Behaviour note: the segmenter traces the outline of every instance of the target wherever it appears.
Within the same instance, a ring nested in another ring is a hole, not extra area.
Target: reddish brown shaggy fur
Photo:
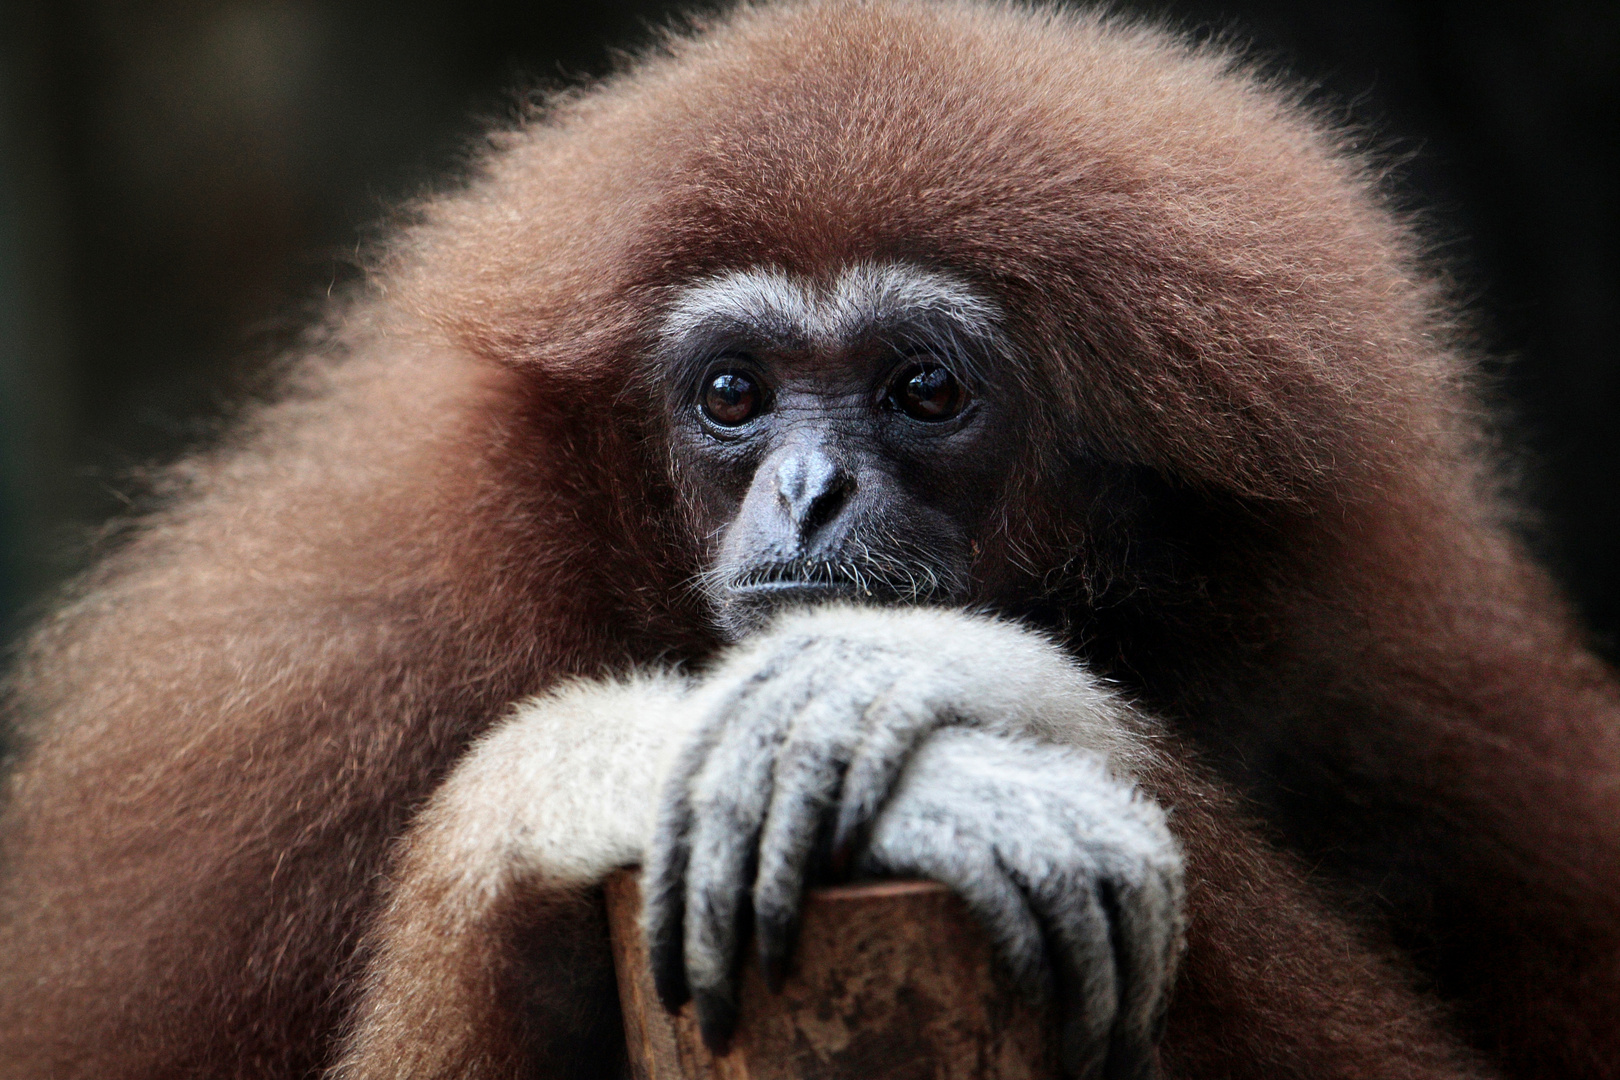
[[[715,645],[689,580],[701,560],[669,484],[659,414],[638,369],[670,289],[716,271],[764,264],[816,276],[858,260],[900,259],[951,271],[1000,299],[1046,410],[1000,531],[977,567],[981,599],[1069,632],[1077,651],[1185,733],[1149,787],[1173,809],[1190,861],[1191,942],[1163,1053],[1174,1077],[1449,1077],[1484,1074],[1425,1002],[1445,1001],[1461,1037],[1513,1077],[1620,1077],[1620,714],[1611,677],[1583,649],[1559,600],[1503,527],[1444,303],[1364,166],[1289,98],[1210,49],[1096,19],[947,2],[825,2],[746,9],[504,134],[465,189],[425,203],[283,399],[174,476],[183,491],[39,628],[17,666],[7,707],[35,743],[9,787],[0,911],[0,1061],[7,1076],[301,1076],[329,1065],[355,998],[370,913],[411,920],[412,897],[380,901],[390,845],[466,744],[508,703],[565,676],[703,655]],[[620,1060],[595,915],[539,896],[434,961],[425,927],[421,1013],[397,1020],[420,1054],[352,1065],[350,1074],[589,1075]],[[1195,767],[1252,797],[1274,838],[1322,870],[1308,883]]]

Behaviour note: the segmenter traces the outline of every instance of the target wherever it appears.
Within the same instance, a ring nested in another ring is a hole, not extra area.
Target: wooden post
[[[796,957],[781,994],[769,992],[752,953],[743,970],[739,1026],[729,1052],[716,1056],[703,1047],[690,1003],[678,1016],[667,1015],[655,997],[640,925],[638,874],[629,870],[610,877],[605,891],[632,1069],[635,1080],[1052,1080],[1057,1074],[1047,1015],[1013,992],[993,962],[989,943],[958,898],[941,885],[919,882],[880,883],[812,889],[807,896]]]

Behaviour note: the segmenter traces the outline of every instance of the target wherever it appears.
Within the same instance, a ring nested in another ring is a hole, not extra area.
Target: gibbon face
[[[685,290],[666,321],[658,360],[670,407],[676,484],[690,500],[696,534],[714,544],[705,584],[727,631],[739,635],[782,604],[837,598],[883,602],[964,602],[973,594],[973,561],[994,521],[994,510],[1018,455],[1006,452],[1021,410],[1016,390],[998,375],[1011,348],[998,327],[996,304],[951,277],[902,263],[858,263],[819,281],[762,268],[723,274]]]

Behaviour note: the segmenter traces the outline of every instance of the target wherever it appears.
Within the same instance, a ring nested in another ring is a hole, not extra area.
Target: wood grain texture
[[[1049,1080],[1057,1075],[1048,1015],[1018,997],[995,967],[989,943],[957,897],[941,885],[919,882],[880,883],[812,889],[808,895],[793,969],[780,994],[770,992],[751,953],[742,975],[740,1025],[728,1053],[715,1056],[702,1044],[690,1004],[674,1017],[663,1011],[653,990],[640,924],[640,897],[636,872],[614,874],[605,888],[633,1075],[640,1080]]]

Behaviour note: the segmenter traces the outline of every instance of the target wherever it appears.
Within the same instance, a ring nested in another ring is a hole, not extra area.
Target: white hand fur
[[[749,909],[766,970],[778,975],[787,961],[804,885],[836,856],[847,872],[930,877],[954,887],[986,926],[1013,975],[1032,992],[1056,989],[1065,1012],[1064,1060],[1074,1075],[1136,1076],[1151,1068],[1151,1043],[1172,977],[1182,927],[1180,857],[1160,809],[1133,793],[1128,773],[1145,746],[1145,724],[1048,641],[1009,623],[940,610],[834,607],[792,613],[728,652],[699,679],[656,674],[614,683],[577,682],[525,703],[470,750],[416,820],[402,870],[400,895],[441,897],[432,927],[386,918],[380,956],[412,952],[409,937],[443,944],[456,934],[473,934],[515,884],[533,881],[565,892],[595,884],[614,868],[643,862],[648,936],[660,991],[671,1005],[693,994],[707,1033],[723,1040],[735,1016],[735,967]],[[386,1009],[386,987],[372,984],[374,1008]]]
[[[687,701],[698,718],[666,784],[645,865],[646,928],[659,992],[672,1008],[693,997],[707,1038],[721,1045],[735,1022],[737,952],[750,923],[768,977],[779,978],[791,948],[804,886],[820,866],[932,877],[955,887],[988,927],[1013,971],[1031,990],[1059,989],[1067,1015],[1064,1060],[1074,1075],[1140,1076],[1151,1071],[1153,1030],[1163,1012],[1181,933],[1181,861],[1160,809],[1135,795],[1123,774],[1143,745],[1144,727],[1125,707],[1047,640],[1011,624],[939,610],[829,607],[790,615],[728,655]]]

